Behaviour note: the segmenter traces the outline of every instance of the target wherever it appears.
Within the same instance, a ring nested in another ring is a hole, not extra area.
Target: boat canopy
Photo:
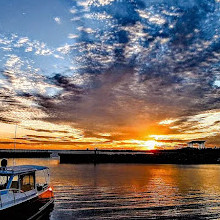
[[[48,167],[44,166],[28,165],[22,165],[20,166],[12,166],[4,168],[0,167],[0,175],[16,175],[23,174],[31,172],[34,172],[40,170],[44,170],[49,169]]]

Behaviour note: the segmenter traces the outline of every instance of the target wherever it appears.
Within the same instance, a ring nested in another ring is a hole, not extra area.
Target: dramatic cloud
[[[37,33],[32,30],[25,36],[22,31],[10,34],[5,28],[0,35],[0,52],[1,56],[0,89],[1,100],[0,115],[0,121],[6,123],[18,122],[20,126],[27,129],[27,137],[47,143],[59,143],[57,139],[51,140],[47,134],[53,134],[65,139],[59,142],[73,146],[71,139],[76,145],[80,142],[107,148],[116,147],[147,147],[153,139],[158,141],[157,145],[161,147],[179,145],[186,141],[194,139],[205,139],[213,146],[219,143],[220,89],[220,71],[219,67],[220,47],[219,35],[220,27],[220,2],[212,0],[170,1],[156,0],[152,1],[130,0],[80,0],[72,2],[63,2],[67,9],[50,17],[48,8],[48,18],[44,22],[48,29],[48,37],[50,30],[55,31],[57,39],[52,42],[42,40],[43,33],[39,27]],[[44,134],[48,140],[41,140]],[[50,23],[51,19],[55,24]]]

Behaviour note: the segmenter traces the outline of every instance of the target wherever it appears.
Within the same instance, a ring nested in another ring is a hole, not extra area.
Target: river
[[[59,164],[59,160],[55,159],[16,159],[16,165],[28,164],[43,165],[48,166],[51,171],[51,184],[54,188],[55,198],[54,209],[45,219],[55,220],[60,219],[66,220],[73,219],[220,219],[220,165],[174,165],[170,164],[166,165],[134,164],[99,164],[95,166],[92,164]],[[9,164],[13,163],[10,159]]]

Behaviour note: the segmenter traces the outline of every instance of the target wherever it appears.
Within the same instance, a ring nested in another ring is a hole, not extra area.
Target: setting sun
[[[155,147],[157,143],[157,142],[153,140],[148,140],[150,141],[145,141],[143,145],[145,147],[146,147],[147,150],[153,150]]]

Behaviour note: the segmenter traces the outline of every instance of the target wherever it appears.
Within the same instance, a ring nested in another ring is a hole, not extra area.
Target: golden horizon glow
[[[197,115],[191,116],[184,122],[180,125],[176,124],[177,119],[169,119],[161,120],[160,123],[157,122],[149,124],[147,128],[141,123],[135,127],[118,127],[117,130],[106,129],[102,132],[94,130],[88,132],[82,128],[76,128],[70,124],[59,124],[50,122],[46,122],[38,120],[22,120],[17,127],[17,135],[16,148],[35,149],[88,149],[86,148],[93,149],[97,148],[102,149],[122,149],[145,150],[151,150],[159,148],[171,148],[185,146],[188,140],[205,139],[209,138],[218,134],[219,128],[219,122],[220,110],[213,111],[207,111]],[[15,124],[0,123],[0,148],[13,148],[14,144]],[[193,123],[192,130],[183,130],[186,126],[190,127]],[[216,144],[210,143],[207,144],[212,147],[216,146]],[[176,130],[180,130],[177,132],[172,132]]]

